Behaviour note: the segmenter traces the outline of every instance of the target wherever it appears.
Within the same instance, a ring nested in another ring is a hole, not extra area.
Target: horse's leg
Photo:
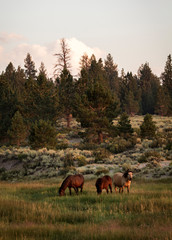
[[[117,187],[115,185],[115,193],[117,193]]]
[[[108,188],[107,186],[106,190],[107,194],[109,193]]]
[[[123,194],[123,187],[119,187],[119,193],[121,193],[122,192]]]
[[[69,192],[71,196],[71,187],[69,187]]]
[[[83,190],[83,183],[80,188],[81,188],[81,193]]]
[[[73,187],[76,193],[77,195],[78,193],[78,188],[77,187]]]
[[[127,186],[127,192],[129,193],[130,188],[131,187]]]
[[[111,193],[112,193],[112,186],[113,185],[109,184],[109,188]]]

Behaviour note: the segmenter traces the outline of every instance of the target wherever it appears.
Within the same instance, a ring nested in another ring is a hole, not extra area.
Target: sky
[[[57,58],[53,55],[60,52],[60,39],[65,38],[71,50],[71,56],[72,74],[76,75],[79,71],[79,61],[82,55],[86,52],[90,57],[93,53],[97,59],[101,58],[105,60],[108,53],[112,55],[115,64],[117,64],[119,73],[124,69],[125,73],[129,71],[136,75],[139,67],[147,62],[152,70],[152,72],[158,76],[163,72],[168,55],[172,53],[172,0],[88,0],[84,1],[78,0],[32,0],[28,1],[24,0],[0,0],[1,11],[0,18],[0,72],[5,70],[10,61],[16,68],[19,64],[23,68],[27,53],[30,53],[37,69],[43,61],[50,77],[53,76],[54,68]]]

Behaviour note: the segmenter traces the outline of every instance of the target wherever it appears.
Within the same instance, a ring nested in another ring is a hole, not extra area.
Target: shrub
[[[165,149],[170,150],[172,150],[172,140],[168,140],[167,144],[166,145]]]
[[[105,168],[101,168],[103,169],[98,169],[95,174],[98,176],[102,174],[108,174],[109,172],[109,170]]]
[[[98,148],[98,145],[94,143],[84,142],[86,143],[81,143],[79,147],[80,150],[94,150]]]
[[[20,153],[18,156],[18,158],[21,162],[23,159],[26,159],[28,155],[24,153]]]
[[[64,168],[65,168],[69,167],[74,166],[74,158],[72,154],[67,154],[64,158]]]
[[[127,162],[123,164],[122,167],[123,171],[125,171],[129,169],[131,170],[131,164],[128,162]]]
[[[150,114],[146,114],[146,117],[145,115],[144,120],[140,127],[140,133],[142,138],[146,138],[151,139],[155,136],[156,131],[156,127],[155,123],[154,123],[151,115]]]
[[[110,154],[108,150],[104,148],[99,148],[93,152],[93,154],[95,158],[95,162],[102,161],[103,161],[110,156]]]
[[[79,167],[87,165],[87,163],[86,158],[82,155],[77,156],[75,158],[75,162],[76,160]]]
[[[111,152],[117,154],[115,153],[119,153],[127,150],[128,149],[133,147],[136,143],[136,137],[133,136],[126,140],[126,139],[120,137],[114,138],[112,142],[107,146],[107,149]]]
[[[166,141],[165,137],[163,137],[159,136],[161,137],[157,136],[153,139],[153,141],[150,145],[151,148],[157,148],[162,147],[165,143],[166,145]]]
[[[65,176],[70,173],[73,174],[77,171],[76,170],[73,166],[67,166],[69,167],[61,168],[59,174],[60,175],[61,175]]]
[[[155,159],[159,161],[160,158],[161,160],[161,156],[160,153],[159,153],[155,151],[149,151],[147,152],[142,155],[141,156],[138,160],[138,162],[143,163],[143,162],[147,162],[155,160]]]
[[[68,143],[62,142],[60,142],[56,144],[56,149],[58,150],[67,149],[68,147]]]
[[[33,125],[30,132],[29,141],[32,148],[36,149],[45,147],[49,149],[50,148],[55,148],[56,144],[56,130],[54,126],[52,126],[52,125],[49,121],[39,120],[38,122],[36,121]]]

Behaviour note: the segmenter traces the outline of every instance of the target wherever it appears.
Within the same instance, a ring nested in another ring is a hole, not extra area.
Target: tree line
[[[131,72],[124,73],[123,69],[120,75],[116,66],[110,53],[108,54],[104,62],[93,55],[89,58],[87,54],[82,55],[80,62],[80,71],[78,79],[75,79],[70,70],[70,49],[67,44],[65,39],[61,39],[61,52],[55,54],[57,61],[55,68],[55,79],[53,80],[48,77],[45,66],[42,62],[38,71],[35,67],[35,64],[29,52],[24,60],[24,68],[18,67],[17,70],[11,62],[10,62],[4,71],[0,73],[0,140],[1,144],[9,143],[19,145],[27,139],[33,140],[36,131],[39,133],[41,126],[45,134],[45,139],[42,141],[46,141],[46,137],[54,132],[52,128],[54,127],[58,118],[65,117],[67,123],[67,127],[70,127],[70,122],[73,115],[81,124],[81,126],[86,128],[89,136],[97,136],[98,141],[102,142],[104,134],[112,134],[115,130],[113,127],[113,120],[120,114],[125,112],[129,115],[133,115],[138,114],[143,115],[147,114],[172,115],[172,62],[171,55],[168,56],[165,64],[164,71],[160,77],[157,77],[152,71],[148,63],[141,65],[136,76]]]

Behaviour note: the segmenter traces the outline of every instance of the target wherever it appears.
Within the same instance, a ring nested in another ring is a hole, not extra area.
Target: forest
[[[172,185],[171,181],[172,171],[172,64],[171,55],[168,55],[163,74],[159,78],[153,73],[148,63],[141,65],[136,76],[131,73],[119,72],[117,66],[110,53],[105,60],[98,59],[93,55],[89,58],[85,53],[80,59],[80,72],[77,78],[71,74],[70,51],[64,38],[61,43],[61,52],[55,54],[57,61],[54,71],[54,78],[50,80],[43,62],[38,70],[29,52],[24,60],[24,68],[18,67],[17,70],[11,62],[0,75],[0,235],[0,239],[22,239],[77,239],[131,239],[172,239],[172,232],[171,227],[172,217],[171,213]],[[133,172],[133,179],[130,193],[115,193],[114,188],[112,194],[108,194],[104,191],[101,195],[97,196],[95,184],[97,178],[104,175],[112,176],[117,172],[123,172],[129,169]],[[66,190],[66,196],[59,197],[59,188],[66,175],[83,174],[85,181],[83,192],[77,195],[72,192],[72,197]]]
[[[142,64],[139,68],[136,76],[131,72],[125,73],[123,69],[119,74],[117,65],[113,60],[112,54],[108,54],[105,60],[98,59],[93,55],[89,58],[87,54],[82,55],[80,62],[80,72],[77,78],[71,75],[70,50],[64,38],[61,41],[61,52],[55,54],[57,61],[54,73],[54,79],[49,79],[46,68],[42,62],[38,71],[29,52],[24,60],[24,68],[19,67],[16,69],[11,61],[6,68],[0,75],[0,145],[14,145],[18,146],[25,145],[29,145],[34,148],[44,147],[45,141],[48,148],[55,148],[56,144],[55,138],[57,133],[56,124],[58,119],[62,118],[66,118],[66,127],[70,128],[72,116],[80,123],[83,128],[87,129],[87,139],[103,143],[105,136],[116,136],[118,130],[113,125],[113,120],[118,116],[124,113],[128,116],[154,114],[165,116],[172,116],[172,62],[171,55],[167,55],[167,60],[164,67],[164,71],[159,78],[153,73],[148,63]],[[42,130],[44,136],[40,135]]]

